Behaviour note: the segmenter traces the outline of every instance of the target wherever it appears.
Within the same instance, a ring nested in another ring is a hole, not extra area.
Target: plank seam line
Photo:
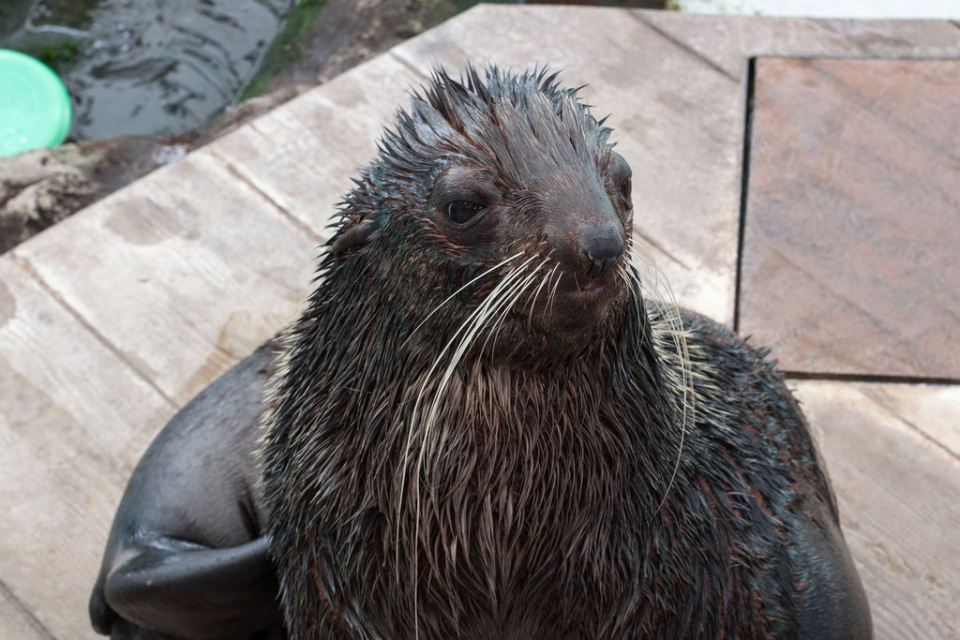
[[[404,46],[405,42],[400,44],[387,51],[388,56],[406,68],[418,77],[426,81],[430,80],[430,74],[426,72],[402,55],[396,52],[397,49]],[[438,68],[439,65],[433,64],[431,68]],[[413,87],[409,87],[409,89],[413,89]]]
[[[16,597],[4,581],[0,578],[0,594],[10,603],[13,608],[27,619],[30,625],[36,632],[49,640],[57,640],[51,632],[24,604],[20,599]]]
[[[298,218],[250,180],[235,166],[227,159],[215,151],[208,148],[207,151],[215,161],[234,177],[259,195],[271,205],[285,218],[301,232],[318,244],[322,244],[324,241],[322,237],[315,232],[306,224]]]
[[[870,384],[924,384],[948,386],[959,384],[960,380],[952,379],[918,378],[912,377],[845,374],[815,374],[804,372],[796,372],[784,371],[784,375],[789,380],[822,381],[829,381]],[[901,422],[924,439],[942,451],[951,458],[960,461],[960,455],[912,422],[895,411],[884,402],[868,394],[864,393],[869,399],[880,407],[889,415]]]
[[[743,271],[743,263],[747,217],[754,110],[754,97],[756,66],[756,58],[752,57],[747,60],[744,97],[743,136],[740,161],[740,199],[738,217],[738,237],[735,269],[733,323],[733,329],[735,333],[739,333]]]
[[[670,34],[645,17],[645,13],[641,11],[630,11],[629,14],[636,20],[645,25],[668,41],[701,61],[720,74],[734,82],[739,82],[739,79],[708,57],[695,49],[689,45]]]
[[[960,462],[960,455],[952,450],[928,433],[909,420],[894,411],[882,403],[878,403],[888,414],[895,417],[904,424],[924,439],[953,459]]]
[[[846,382],[875,384],[920,384],[942,386],[955,386],[960,385],[960,378],[920,376],[846,373],[827,373],[792,370],[781,370],[787,378],[798,380]]]
[[[894,417],[924,439],[942,451],[951,458],[960,461],[960,456],[931,435],[920,428],[914,423],[896,412],[884,403],[879,401],[875,398],[867,396],[884,410],[889,415]]]
[[[635,225],[633,231],[633,235],[640,239],[647,245],[661,252],[667,258],[679,266],[688,271],[695,271],[695,269],[668,250],[663,244],[657,241],[650,235],[646,233],[639,225]]]
[[[15,250],[9,253],[13,261],[41,286],[40,287],[58,303],[98,341],[123,363],[127,365],[134,373],[138,377],[156,392],[175,409],[179,409],[180,405],[171,398],[157,385],[124,356],[123,352],[97,330],[71,305],[51,286],[47,283],[26,258],[18,255]]]

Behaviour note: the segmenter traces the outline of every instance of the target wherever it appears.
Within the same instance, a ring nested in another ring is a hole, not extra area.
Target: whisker
[[[536,267],[527,277],[516,285],[513,290],[504,293],[504,298],[512,298],[509,304],[503,305],[503,309],[498,317],[492,325],[487,328],[487,337],[480,351],[485,351],[491,338],[500,334],[500,330],[508,315],[524,292],[535,280],[537,273],[542,266],[542,264]]]
[[[548,310],[552,313],[554,303],[556,298],[556,294],[557,288],[563,276],[563,272],[559,272],[557,276],[556,282],[555,282],[551,292],[548,304]]]
[[[638,307],[650,306],[651,333],[664,366],[665,375],[675,378],[679,373],[679,378],[672,387],[680,389],[679,398],[673,398],[674,409],[679,413],[680,436],[676,461],[657,510],[661,510],[677,478],[684,449],[687,429],[696,421],[696,400],[693,387],[693,376],[688,345],[680,311],[671,287],[656,265],[651,254],[647,250],[643,256],[632,250],[631,257],[632,268],[628,270],[629,277],[635,280],[643,296],[635,301]],[[641,277],[637,264],[645,267],[647,277]],[[652,283],[652,287],[648,287],[647,282]],[[668,345],[672,342],[672,350]]]
[[[541,283],[538,287],[532,299],[530,305],[528,321],[528,326],[532,326],[532,319],[535,308],[535,304],[544,285],[551,279],[559,267],[559,263],[556,263],[553,269],[549,275],[542,279]]]
[[[481,320],[493,313],[497,305],[501,304],[504,298],[503,293],[523,272],[524,267],[534,259],[530,258],[519,266],[504,278],[462,326],[472,325],[457,349],[454,353],[440,382],[431,411],[428,415],[426,426],[430,426],[435,418],[436,412],[439,405],[439,399],[446,387],[456,366],[472,343],[473,339],[482,327]],[[441,354],[441,356],[453,342],[452,338]],[[421,459],[424,453],[421,448]]]
[[[444,357],[460,335],[464,334],[459,346],[454,353],[437,388],[426,419],[415,471],[417,487],[416,494],[416,519],[412,543],[415,548],[420,536],[420,510],[421,504],[420,481],[427,445],[439,408],[440,402],[455,368],[470,345],[479,330],[478,320],[488,314],[490,307],[497,303],[498,298],[502,299],[502,292],[525,271],[526,266],[535,258],[531,257],[519,265],[504,277],[460,326],[435,359],[425,376],[413,409],[413,419],[420,415],[420,408],[426,389],[433,374]],[[402,516],[407,474],[415,427],[411,421],[403,459],[400,468],[400,486],[398,498],[397,513],[398,522],[395,543],[396,562],[399,567],[400,539],[400,520]],[[418,607],[418,581],[415,578],[413,588],[414,606]],[[418,570],[418,556],[414,547],[413,560],[413,573],[416,577]],[[418,636],[418,613],[415,609],[414,614],[415,635]],[[500,263],[500,265],[507,263],[509,259]]]
[[[402,349],[407,343],[428,320],[444,306],[457,295],[474,283],[490,274],[511,261],[521,256],[520,251],[474,277],[450,295],[439,304],[419,323],[415,326],[413,330],[404,342],[400,346]]]
[[[497,291],[504,285],[504,281],[508,281],[515,271],[508,275],[485,299],[483,303],[468,317],[454,333],[450,340],[440,352],[427,372],[415,403],[413,413],[414,417],[419,415],[419,410],[426,388],[433,373],[446,353],[460,334],[467,329],[476,315],[481,312],[484,306]],[[403,495],[405,491],[405,483],[407,466],[411,449],[414,429],[412,424],[408,434],[403,461],[400,470],[401,474],[400,483],[400,494],[398,506],[398,515],[402,508]],[[444,304],[470,284],[491,273],[497,267],[493,267],[474,278],[446,299],[440,306]],[[500,262],[497,266],[502,266],[522,254],[518,253],[512,257]],[[521,264],[519,268],[523,268],[530,260]],[[438,306],[430,315],[438,310]],[[422,326],[426,318],[418,326]]]

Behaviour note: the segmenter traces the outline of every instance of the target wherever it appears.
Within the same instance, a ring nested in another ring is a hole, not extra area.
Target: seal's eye
[[[632,190],[632,181],[630,178],[626,178],[618,187],[618,191],[625,201],[629,203],[631,198]]]
[[[461,200],[449,203],[446,208],[446,214],[452,221],[458,224],[465,224],[487,207],[482,204],[470,201]]]

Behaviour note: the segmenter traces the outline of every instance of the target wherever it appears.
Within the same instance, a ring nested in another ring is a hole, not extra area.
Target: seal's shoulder
[[[692,391],[685,465],[686,485],[696,490],[698,478],[707,470],[713,490],[723,486],[745,488],[745,510],[756,522],[746,527],[752,531],[770,530],[772,546],[764,549],[760,537],[744,533],[742,539],[755,541],[757,554],[773,553],[784,559],[793,605],[784,607],[791,612],[799,637],[834,638],[868,638],[872,635],[869,606],[841,531],[837,504],[807,422],[768,349],[752,345],[749,338],[741,338],[725,326],[699,314],[682,310],[673,330],[682,332],[683,348],[677,340],[659,339],[668,349],[665,360],[668,367],[684,363]],[[736,490],[727,497],[734,503]]]

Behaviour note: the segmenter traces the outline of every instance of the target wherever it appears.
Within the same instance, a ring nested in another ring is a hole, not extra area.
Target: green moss
[[[76,59],[80,52],[80,46],[76,43],[71,41],[67,41],[55,46],[48,46],[42,47],[36,57],[54,71],[59,73],[61,66],[68,64]]]
[[[267,90],[273,80],[306,56],[315,55],[309,49],[317,20],[326,5],[326,0],[300,0],[290,10],[285,25],[269,47],[258,70],[244,88],[238,103],[259,96]],[[404,33],[399,21],[396,34],[402,37],[410,37],[482,2],[511,3],[517,0],[410,0],[405,10],[416,14],[410,24],[419,25],[408,33]]]
[[[516,0],[451,0],[451,4],[455,7],[455,14],[458,14],[482,2],[486,2],[494,4],[511,4],[516,3]]]
[[[296,61],[303,55],[303,44],[307,39],[307,35],[326,4],[326,0],[299,0],[290,10],[283,28],[270,45],[257,72],[246,85],[240,97],[239,102],[258,96],[266,89],[271,80]]]

